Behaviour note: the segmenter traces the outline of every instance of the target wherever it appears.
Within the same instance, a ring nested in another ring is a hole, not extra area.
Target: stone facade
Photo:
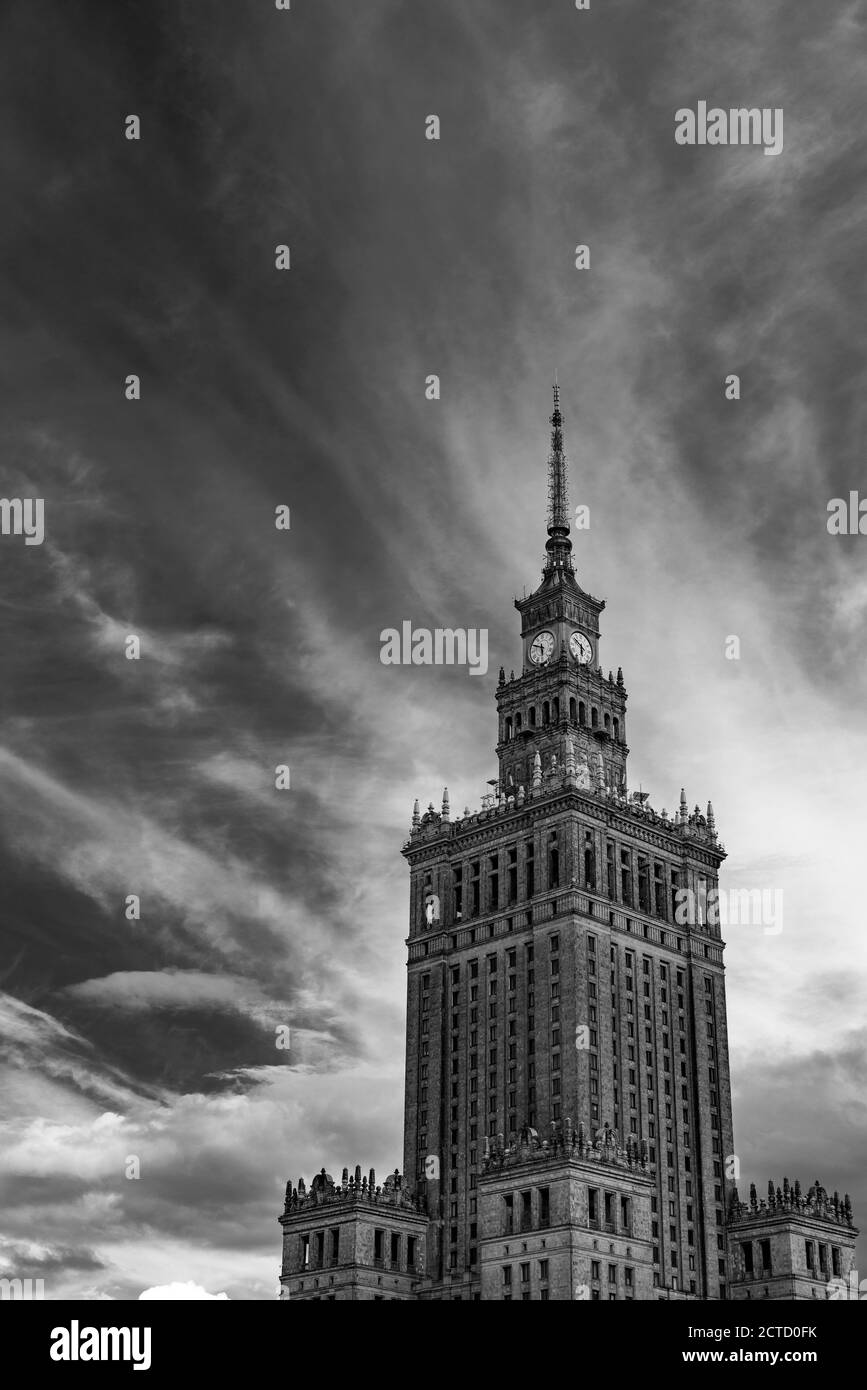
[[[372,1170],[367,1179],[357,1167],[353,1179],[345,1169],[340,1186],[323,1170],[314,1180],[308,1193],[302,1178],[296,1187],[287,1184],[284,1212],[280,1219],[283,1230],[283,1259],[281,1275],[281,1299],[330,1300],[410,1300],[425,1277],[427,1222],[396,1172],[379,1188]]]
[[[441,1299],[526,1298],[527,1288],[506,1283],[506,1267],[527,1275],[530,1298],[574,1298],[577,1287],[605,1299],[610,1266],[617,1298],[728,1297],[726,1221],[735,1170],[722,936],[712,904],[725,851],[718,838],[712,806],[690,810],[683,790],[675,813],[651,808],[646,794],[627,791],[626,690],[622,670],[604,675],[600,659],[600,617],[606,605],[580,588],[573,567],[559,398],[556,389],[549,471],[548,531],[541,585],[515,604],[521,618],[522,672],[497,682],[498,772],[478,810],[453,817],[447,790],[439,810],[415,807],[404,853],[410,872],[403,1172],[426,1228],[423,1276],[394,1283],[395,1296]],[[631,1231],[593,1229],[589,1210],[592,1170],[607,1162],[601,1201],[629,1202]],[[509,1193],[530,1192],[529,1227],[509,1238],[501,1228]],[[289,1263],[292,1296],[309,1296],[308,1276]],[[548,1225],[537,1222],[541,1190],[547,1190]]]
[[[610,1131],[594,1145],[567,1123],[563,1135],[545,1145],[526,1127],[514,1145],[489,1149],[479,1181],[480,1297],[487,1301],[651,1299],[653,1294],[651,1201],[654,1183],[635,1145],[619,1150]]]
[[[858,1289],[852,1285],[856,1232],[849,1197],[830,1196],[817,1181],[804,1196],[798,1181],[791,1188],[786,1178],[782,1189],[769,1184],[767,1201],[759,1201],[753,1184],[749,1203],[740,1203],[736,1189],[730,1203],[728,1224],[731,1271],[731,1299],[858,1299]]]

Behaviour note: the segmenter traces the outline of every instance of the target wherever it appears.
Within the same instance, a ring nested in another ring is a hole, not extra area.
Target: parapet
[[[616,1131],[607,1123],[599,1127],[593,1136],[587,1135],[583,1123],[574,1128],[571,1119],[566,1118],[561,1125],[552,1122],[550,1140],[540,1140],[536,1130],[524,1125],[513,1145],[506,1145],[501,1134],[491,1141],[486,1138],[482,1167],[483,1173],[493,1173],[503,1169],[546,1160],[554,1162],[571,1159],[621,1168],[637,1175],[650,1176],[651,1172],[647,1157],[647,1145],[629,1136],[622,1146]]]
[[[798,1215],[834,1223],[854,1230],[852,1206],[848,1193],[841,1199],[836,1191],[831,1197],[817,1179],[804,1196],[799,1180],[790,1186],[788,1178],[784,1178],[782,1189],[769,1180],[767,1200],[758,1200],[755,1184],[750,1184],[750,1202],[741,1202],[737,1188],[733,1189],[729,1204],[728,1221],[729,1227],[741,1222],[751,1221],[761,1216]]]
[[[380,1187],[376,1184],[375,1169],[370,1169],[369,1176],[363,1177],[361,1167],[357,1165],[351,1178],[347,1168],[343,1168],[341,1184],[337,1185],[323,1167],[313,1179],[308,1190],[302,1177],[295,1188],[290,1181],[286,1187],[284,1216],[301,1210],[324,1205],[363,1203],[415,1211],[422,1210],[404,1182],[403,1177],[396,1168]]]

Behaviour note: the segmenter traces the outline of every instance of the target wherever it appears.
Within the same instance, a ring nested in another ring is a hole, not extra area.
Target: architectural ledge
[[[483,1175],[494,1175],[505,1170],[543,1163],[558,1164],[571,1161],[617,1167],[637,1177],[653,1180],[653,1167],[647,1161],[647,1145],[628,1137],[625,1145],[621,1145],[617,1133],[606,1123],[590,1138],[581,1124],[575,1129],[568,1117],[561,1126],[552,1123],[551,1140],[540,1140],[536,1130],[528,1126],[522,1128],[515,1143],[506,1145],[501,1134],[492,1142],[487,1139],[481,1167]]]

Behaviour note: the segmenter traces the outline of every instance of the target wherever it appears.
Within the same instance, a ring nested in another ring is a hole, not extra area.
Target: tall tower
[[[440,811],[416,812],[404,853],[410,867],[404,1169],[431,1221],[426,1257],[427,1297],[476,1298],[481,1290],[479,1185],[486,1182],[485,1144],[496,1146],[532,1226],[545,1203],[535,1189],[519,1192],[521,1166],[507,1157],[531,1142],[563,1153],[564,1133],[580,1132],[618,1154],[638,1152],[649,1177],[649,1256],[653,1295],[725,1296],[726,1159],[733,1152],[723,957],[719,927],[705,908],[724,858],[711,814],[690,813],[683,793],[675,816],[652,810],[643,794],[627,794],[626,694],[622,674],[602,674],[599,620],[605,604],[580,588],[574,570],[559,390],[555,387],[549,460],[547,537],[541,585],[515,605],[521,617],[522,672],[497,685],[499,774],[477,812],[452,819],[447,792]],[[486,1290],[500,1288],[495,1262],[503,1257],[486,1216],[484,1255]],[[613,1225],[600,1215],[600,1237],[617,1232],[617,1202],[627,1191],[611,1192]],[[625,1268],[616,1272],[614,1288],[627,1287]]]

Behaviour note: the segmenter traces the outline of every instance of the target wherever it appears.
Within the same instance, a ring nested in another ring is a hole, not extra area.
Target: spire
[[[442,810],[442,818],[445,820],[449,820],[450,816],[450,806],[448,789],[447,787],[443,789]]]
[[[560,393],[555,372],[555,380],[553,385],[554,409],[550,418],[552,427],[551,448],[548,463],[548,540],[546,544],[546,557],[544,573],[548,575],[557,570],[574,573],[571,556],[572,544],[569,538],[570,527],[569,514],[567,465],[563,449],[562,416],[560,406]]]

